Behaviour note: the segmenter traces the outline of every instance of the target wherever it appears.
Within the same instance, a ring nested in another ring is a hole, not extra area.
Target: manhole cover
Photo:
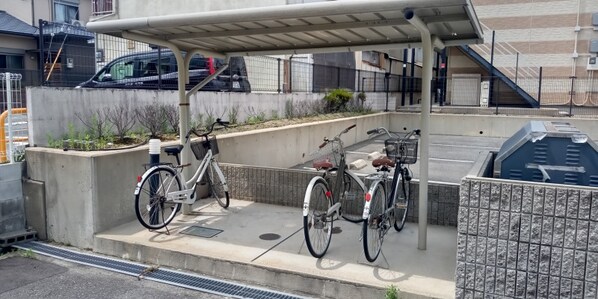
[[[191,235],[200,237],[209,238],[210,238],[222,232],[223,230],[204,227],[198,226],[191,226],[180,232],[183,234]]]
[[[273,233],[266,233],[259,236],[259,238],[263,240],[276,240],[280,238],[281,236],[277,234]]]
[[[343,230],[339,227],[333,227],[332,232],[332,234],[340,234],[342,231]]]

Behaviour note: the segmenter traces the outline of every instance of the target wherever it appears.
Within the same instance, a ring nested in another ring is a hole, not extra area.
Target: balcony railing
[[[114,12],[114,0],[92,0],[92,16],[100,16],[104,15],[111,14]]]

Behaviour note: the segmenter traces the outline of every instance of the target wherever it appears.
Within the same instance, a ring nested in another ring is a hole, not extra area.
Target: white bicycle
[[[135,212],[140,223],[145,227],[152,230],[164,228],[174,219],[182,204],[192,204],[196,201],[195,190],[196,185],[207,175],[210,193],[224,209],[229,206],[229,190],[223,173],[214,157],[219,152],[215,137],[209,138],[216,124],[225,126],[229,123],[218,119],[210,127],[208,132],[199,135],[193,128],[186,135],[184,145],[169,146],[164,148],[164,152],[170,156],[175,156],[177,164],[167,163],[161,163],[146,170],[139,179],[134,192],[135,200]],[[199,137],[203,137],[204,141],[191,143],[191,148],[196,158],[201,161],[199,166],[190,180],[186,182],[182,172],[183,168],[191,165],[181,165],[179,155],[186,144],[188,144],[192,133]]]

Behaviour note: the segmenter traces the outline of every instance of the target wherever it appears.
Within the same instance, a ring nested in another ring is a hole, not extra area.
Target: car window
[[[189,67],[190,70],[199,69],[207,69],[208,67],[207,59],[197,54],[191,59]]]
[[[131,58],[127,60],[122,60],[115,63],[109,66],[99,73],[97,77],[97,81],[102,81],[121,80],[125,78],[132,77],[134,69],[134,62]]]

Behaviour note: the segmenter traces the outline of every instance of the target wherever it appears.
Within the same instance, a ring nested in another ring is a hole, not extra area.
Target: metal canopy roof
[[[198,52],[213,56],[233,56],[373,50],[382,50],[421,46],[423,54],[420,155],[419,212],[418,249],[426,249],[429,134],[429,125],[433,55],[433,48],[483,42],[482,31],[470,0],[347,0],[254,8],[115,20],[94,21],[87,24],[89,30],[165,46],[174,51],[179,67],[179,78],[187,78],[190,55],[183,56],[179,50]],[[180,122],[180,132],[187,132],[189,125],[189,96],[218,74],[221,69],[204,80],[187,93],[183,80],[179,80]],[[191,158],[189,148],[184,147],[181,163],[188,164]],[[185,177],[191,177],[190,168],[185,168]],[[180,143],[184,144],[184,134],[180,134]]]
[[[411,10],[427,25],[432,35],[447,46],[465,44],[478,43],[482,41],[482,31],[470,0],[372,0],[370,1],[335,1],[239,9],[125,19],[93,21],[87,24],[88,29],[95,32],[131,38],[128,33],[172,43],[182,50],[198,50],[209,53],[233,56],[373,50],[395,49],[408,47],[421,47],[421,39],[419,31],[407,21],[404,15],[406,11]]]

